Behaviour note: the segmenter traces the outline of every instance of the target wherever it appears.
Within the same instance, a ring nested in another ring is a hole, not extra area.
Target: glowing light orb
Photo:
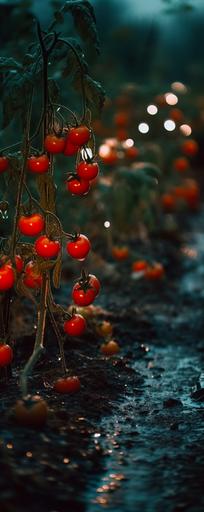
[[[180,130],[184,136],[190,136],[192,132],[192,131],[191,127],[187,124],[183,124],[180,126]]]
[[[172,91],[173,90],[178,93],[183,94],[185,94],[187,92],[187,88],[182,82],[176,81],[171,84]]]
[[[158,107],[156,105],[152,104],[150,105],[148,105],[147,110],[147,112],[151,115],[156,115],[158,111]]]
[[[164,122],[164,126],[165,130],[169,131],[170,132],[175,130],[176,126],[175,122],[173,120],[169,119],[168,119]]]
[[[165,94],[166,104],[167,102],[167,104],[172,106],[177,104],[178,102],[178,98],[175,94],[171,93],[169,93]]]
[[[111,222],[110,224],[110,220],[109,222],[108,220],[104,222],[104,226],[106,229],[110,228]]]
[[[140,133],[145,134],[149,132],[149,125],[147,123],[143,122],[138,125],[138,129]]]

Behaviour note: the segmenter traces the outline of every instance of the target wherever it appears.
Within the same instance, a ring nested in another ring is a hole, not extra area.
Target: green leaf
[[[99,43],[98,36],[96,28],[96,20],[93,8],[89,1],[85,0],[74,0],[70,1],[67,1],[60,11],[63,14],[69,12],[72,14],[74,22],[75,27],[78,33],[83,41],[92,45],[97,53],[99,53]]]
[[[97,114],[101,114],[100,113],[103,107],[105,99],[105,91],[99,82],[93,80],[90,76],[86,74],[83,78],[84,81],[85,93],[88,105],[91,107],[93,106]]]
[[[13,71],[21,70],[22,69],[22,65],[12,58],[8,57],[1,57],[0,60],[0,72]]]

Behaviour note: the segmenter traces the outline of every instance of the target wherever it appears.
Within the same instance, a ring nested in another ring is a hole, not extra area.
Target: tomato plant
[[[63,345],[64,332],[72,336],[79,336],[85,331],[86,320],[80,314],[74,313],[67,321],[67,308],[56,304],[53,297],[53,288],[59,288],[62,268],[62,255],[65,245],[68,254],[75,259],[82,260],[88,255],[91,245],[87,237],[80,234],[73,237],[64,230],[63,223],[57,213],[57,203],[60,199],[61,190],[56,184],[58,172],[58,154],[60,165],[66,166],[65,156],[73,156],[76,160],[75,164],[76,174],[71,174],[66,185],[71,194],[80,196],[88,193],[90,188],[89,181],[95,178],[99,171],[94,149],[93,161],[83,162],[84,157],[83,152],[87,155],[95,148],[94,135],[92,127],[92,110],[99,116],[106,95],[100,84],[91,78],[85,60],[83,45],[89,43],[95,53],[98,53],[98,39],[93,8],[89,1],[77,0],[77,2],[66,2],[60,9],[60,24],[68,14],[78,19],[76,29],[78,37],[73,38],[73,32],[64,35],[58,31],[59,16],[55,16],[50,29],[42,31],[39,21],[34,21],[38,39],[31,44],[20,62],[11,57],[2,57],[1,62],[1,82],[2,90],[9,91],[8,98],[4,94],[2,99],[3,125],[5,129],[19,117],[18,130],[21,134],[15,143],[2,149],[0,153],[0,174],[9,169],[4,176],[5,190],[0,212],[3,218],[12,202],[12,230],[2,241],[0,248],[0,292],[10,292],[2,295],[4,309],[7,313],[6,319],[1,315],[1,332],[5,333],[4,340],[9,340],[8,320],[11,307],[17,296],[27,297],[36,307],[36,336],[33,352],[20,374],[20,387],[23,399],[16,404],[14,411],[15,418],[20,424],[30,426],[43,426],[47,417],[47,406],[44,400],[31,396],[27,401],[28,389],[28,378],[43,350],[47,316],[59,346],[63,376],[67,371]],[[87,305],[93,302],[99,290],[100,285],[95,276],[90,276],[90,284],[87,276],[74,285],[72,296],[76,304]],[[73,112],[69,106],[61,104],[60,89],[66,90],[66,79],[68,75],[68,85],[80,94],[77,111]],[[12,350],[9,345],[3,343],[0,347],[0,366],[11,362]],[[63,384],[66,393],[79,389],[81,383],[77,377],[66,377]],[[64,331],[60,323],[55,320],[55,313],[60,312],[63,318]],[[37,237],[34,243],[25,240],[24,236]],[[13,205],[13,190],[15,190],[15,205]],[[86,176],[81,178],[82,166]],[[76,87],[76,77],[80,84]],[[10,187],[11,177],[13,188]]]

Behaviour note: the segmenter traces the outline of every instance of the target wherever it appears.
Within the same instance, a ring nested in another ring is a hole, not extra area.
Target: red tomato
[[[98,176],[99,172],[99,167],[97,162],[88,162],[82,161],[77,167],[77,173],[80,177],[82,179],[90,181],[94,179]]]
[[[40,214],[36,213],[28,216],[23,215],[19,218],[18,223],[18,228],[19,230],[23,235],[30,236],[30,237],[39,235],[43,230],[45,225],[44,217]]]
[[[72,156],[77,153],[79,148],[78,147],[78,146],[72,144],[69,139],[69,137],[68,135],[65,141],[64,155],[67,156]]]
[[[82,125],[75,128],[71,128],[69,132],[68,136],[70,143],[78,147],[82,146],[88,142],[91,136],[91,130],[87,127],[88,126]]]
[[[165,211],[170,212],[174,210],[176,205],[176,201],[174,195],[169,193],[165,193],[167,194],[163,194],[161,198],[161,202],[162,206]]]
[[[184,116],[183,112],[180,109],[176,108],[172,108],[169,112],[169,118],[174,120],[176,122],[181,122],[183,120]]]
[[[23,283],[28,287],[33,289],[37,289],[41,287],[42,285],[42,276],[36,269],[36,263],[32,261],[31,261],[29,262],[28,262],[25,268],[25,276],[23,280]]]
[[[144,260],[140,260],[133,262],[132,267],[132,271],[135,272],[140,272],[146,270],[148,266],[147,262]]]
[[[9,162],[8,158],[4,156],[0,156],[0,174],[7,170],[9,166]]]
[[[24,400],[19,400],[14,407],[13,411],[15,419],[18,424],[22,426],[34,428],[38,428],[43,427],[47,420],[48,408],[46,402],[37,395]]]
[[[178,158],[174,160],[173,165],[174,169],[178,171],[179,172],[185,172],[188,168],[189,170],[189,160],[187,158],[183,157],[178,157]]]
[[[84,260],[88,254],[91,248],[91,245],[89,239],[84,235],[80,235],[76,237],[73,241],[68,242],[66,247],[68,254],[74,258],[80,260]]]
[[[125,154],[126,158],[130,159],[134,159],[138,158],[139,154],[139,150],[134,146],[126,148],[125,149]]]
[[[94,275],[93,274],[89,274],[88,277],[88,282],[89,284],[93,289],[96,297],[98,295],[101,287],[99,279]]]
[[[54,384],[54,389],[59,393],[64,393],[64,394],[68,393],[72,393],[76,392],[80,390],[80,381],[78,377],[76,376],[69,376],[71,377],[59,378]]]
[[[93,288],[88,288],[84,290],[79,282],[77,282],[74,286],[72,292],[72,298],[76,305],[77,304],[79,306],[87,306],[93,302],[96,296],[95,292]]]
[[[198,148],[199,150],[198,144],[195,140],[191,139],[185,140],[181,147],[183,153],[187,155],[188,156],[195,156],[198,152]]]
[[[11,347],[7,344],[0,344],[0,367],[4,367],[10,365],[13,359],[13,351]]]
[[[164,269],[163,265],[159,263],[155,263],[154,265],[148,267],[145,273],[145,278],[152,281],[159,280],[164,277]]]
[[[16,255],[15,258],[16,269],[18,273],[22,272],[24,265],[23,259],[22,259],[20,255]]]
[[[44,147],[47,152],[55,154],[63,152],[65,147],[65,138],[63,137],[59,137],[53,134],[48,134],[45,139],[44,143]]]
[[[67,190],[72,193],[71,194],[80,196],[85,195],[89,192],[90,188],[90,184],[89,181],[80,179],[78,178],[73,178],[69,180],[68,180],[66,184]]]
[[[122,247],[118,247],[114,246],[112,249],[112,254],[113,258],[119,261],[122,261],[128,258],[129,254],[129,250],[128,247],[124,246]]]
[[[110,151],[106,152],[108,153],[100,157],[105,165],[116,165],[118,161],[118,157],[117,153],[115,149],[110,149]]]
[[[7,263],[6,263],[0,266],[0,291],[5,291],[13,287],[15,280],[15,274],[11,264]]]
[[[186,179],[185,195],[185,199],[190,209],[195,210],[193,209],[197,209],[198,205],[199,205],[200,193],[199,187],[195,180],[191,179],[187,180]]]
[[[121,112],[116,113],[114,117],[114,124],[118,127],[123,128],[128,126],[129,122],[129,113],[125,111],[121,111]]]
[[[72,318],[69,320],[68,320],[65,322],[63,327],[65,332],[70,336],[81,336],[84,332],[86,328],[86,321],[82,315],[78,314],[73,314]]]
[[[51,259],[57,257],[58,253],[60,252],[61,246],[59,242],[59,241],[50,239],[45,235],[40,236],[35,242],[35,247],[36,253],[40,256],[45,259]]]
[[[46,173],[48,171],[50,162],[48,156],[45,154],[44,154],[40,156],[32,156],[28,159],[27,166],[29,171],[33,173],[40,174]]]

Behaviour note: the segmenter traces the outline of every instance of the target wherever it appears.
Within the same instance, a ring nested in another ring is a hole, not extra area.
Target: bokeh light
[[[165,130],[166,130],[170,132],[175,130],[176,126],[175,122],[173,120],[169,119],[167,119],[166,121],[165,119],[164,126]]]
[[[149,125],[147,123],[143,122],[138,125],[138,129],[140,133],[145,134],[149,132]]]
[[[156,105],[152,104],[150,105],[148,105],[147,110],[147,112],[151,115],[156,115],[158,111],[158,107]]]
[[[186,124],[182,124],[180,127],[180,129],[181,133],[185,136],[190,136],[192,132],[192,130],[190,126],[191,125]]]
[[[166,93],[168,94],[165,94],[166,103],[169,105],[173,106],[177,104],[178,102],[178,98],[175,94],[171,93]]]

